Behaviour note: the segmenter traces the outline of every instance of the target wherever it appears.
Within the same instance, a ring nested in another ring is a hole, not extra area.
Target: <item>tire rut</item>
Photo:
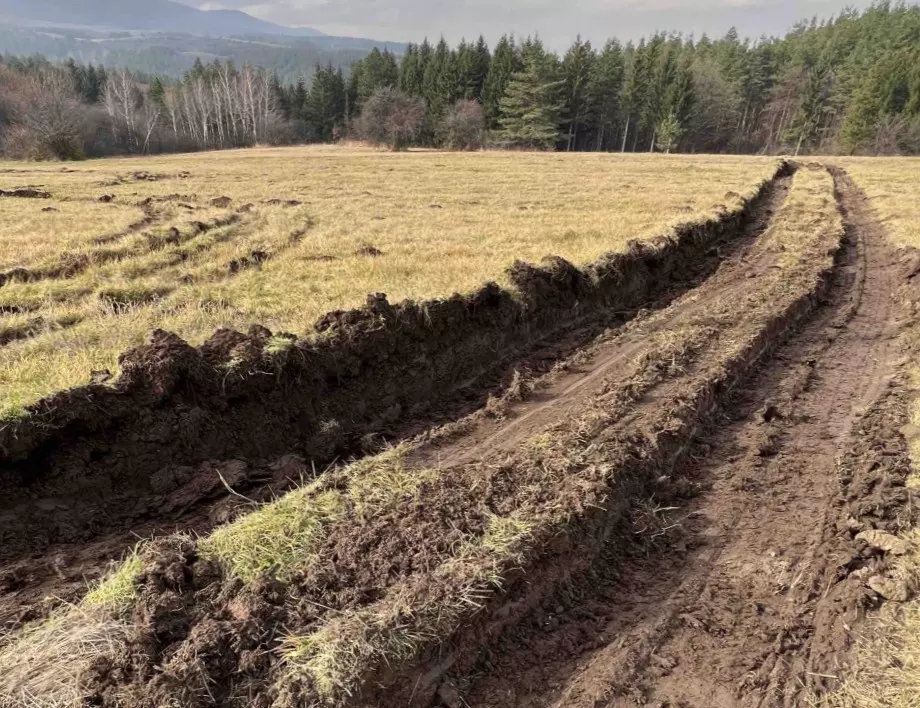
[[[863,195],[844,172],[833,169],[837,197],[847,232],[846,245],[823,307],[734,398],[721,417],[690,452],[682,473],[690,495],[650,502],[666,535],[651,547],[638,545],[626,561],[613,550],[589,579],[565,590],[556,604],[517,629],[483,665],[465,698],[470,706],[524,706],[605,708],[645,705],[693,708],[759,708],[800,705],[807,693],[833,687],[848,647],[850,630],[868,601],[863,584],[848,580],[846,568],[854,558],[850,512],[842,502],[840,459],[854,442],[854,429],[878,401],[882,410],[899,406],[893,297],[902,271]],[[743,288],[746,270],[769,268],[769,260],[754,247],[687,298],[705,302],[707,288]],[[672,327],[687,313],[678,302],[664,321]]]

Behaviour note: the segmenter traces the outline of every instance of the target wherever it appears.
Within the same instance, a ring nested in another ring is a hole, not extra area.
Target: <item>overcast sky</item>
[[[443,35],[453,44],[462,37],[475,38],[482,32],[491,43],[503,33],[529,34],[537,33],[554,49],[563,49],[579,34],[598,43],[611,36],[629,40],[657,30],[678,30],[685,33],[719,35],[735,24],[743,36],[782,33],[798,20],[816,15],[829,16],[848,6],[866,7],[870,0],[847,2],[831,0],[443,0],[211,0],[179,0],[186,4],[206,8],[236,8],[266,20],[289,26],[311,26],[330,34],[398,41],[418,41],[426,36],[436,39]]]

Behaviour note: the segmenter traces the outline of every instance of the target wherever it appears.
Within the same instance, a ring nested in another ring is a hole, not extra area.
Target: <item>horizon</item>
[[[755,40],[763,36],[781,36],[803,21],[832,19],[846,9],[864,10],[872,5],[872,1],[812,0],[803,3],[790,0],[773,3],[744,0],[658,0],[650,4],[631,0],[579,0],[573,6],[561,7],[547,0],[500,0],[489,4],[476,0],[447,5],[443,3],[432,4],[421,0],[403,0],[380,8],[375,0],[357,0],[306,2],[299,0],[273,0],[254,4],[249,0],[224,0],[220,2],[193,0],[175,0],[183,4],[205,10],[240,10],[256,18],[294,29],[309,27],[333,36],[372,38],[379,41],[410,42],[437,41],[442,35],[451,45],[483,35],[492,47],[502,35],[539,36],[549,48],[562,51],[579,36],[597,46],[612,38],[626,42],[661,31],[696,37],[721,37],[733,26],[741,37]]]

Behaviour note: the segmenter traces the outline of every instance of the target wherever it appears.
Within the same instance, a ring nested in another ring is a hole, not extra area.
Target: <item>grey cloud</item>
[[[782,33],[798,20],[834,14],[853,3],[846,0],[649,0],[572,0],[565,2],[546,0],[343,0],[232,0],[218,0],[222,7],[241,9],[261,18],[288,25],[308,25],[330,33],[408,41],[444,36],[451,42],[484,34],[491,42],[503,33],[538,34],[552,47],[562,49],[578,34],[598,43],[612,36],[627,41],[657,30],[672,30],[699,36],[704,32],[719,36],[734,24],[745,37]],[[182,0],[188,4],[202,6],[201,0]],[[864,7],[870,3],[866,0],[855,4]]]

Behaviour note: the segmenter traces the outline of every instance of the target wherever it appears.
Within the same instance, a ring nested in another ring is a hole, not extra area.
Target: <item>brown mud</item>
[[[391,305],[383,295],[371,296],[365,309],[328,314],[316,324],[317,337],[302,341],[255,326],[247,335],[223,329],[198,349],[167,332],[155,331],[149,343],[120,357],[121,376],[113,385],[93,384],[61,393],[34,405],[22,419],[0,425],[0,560],[9,560],[59,544],[82,543],[109,531],[130,530],[152,520],[163,526],[178,520],[163,510],[171,494],[198,484],[217,460],[245,459],[252,470],[260,470],[282,455],[295,454],[312,461],[318,470],[337,457],[360,453],[369,437],[396,439],[481,405],[496,383],[507,379],[522,360],[538,371],[548,358],[584,341],[596,328],[631,316],[639,309],[664,305],[711,273],[742,235],[753,237],[764,225],[776,196],[787,188],[789,167],[785,165],[751,202],[738,211],[677,229],[675,235],[651,245],[634,244],[627,253],[609,255],[583,271],[558,258],[539,266],[517,263],[511,270],[514,292],[489,284],[476,293],[440,301]]]
[[[424,487],[423,503],[405,502],[383,515],[346,522],[316,554],[322,560],[294,580],[292,601],[271,581],[246,589],[198,558],[194,542],[187,540],[158,545],[149,552],[133,618],[137,630],[125,653],[101,660],[87,689],[93,700],[107,706],[123,698],[131,705],[152,706],[172,695],[188,706],[207,705],[314,705],[322,691],[307,675],[284,678],[276,661],[280,632],[306,636],[322,628],[338,638],[373,618],[394,618],[397,633],[433,637],[413,660],[401,664],[376,655],[356,667],[357,674],[335,679],[335,705],[460,705],[481,699],[494,705],[514,705],[477,670],[483,650],[514,639],[548,600],[593,568],[615,569],[633,544],[626,540],[632,501],[649,498],[657,485],[677,495],[688,488],[679,473],[702,427],[733,405],[739,386],[800,327],[803,333],[827,316],[839,291],[852,292],[853,248],[843,248],[833,260],[843,235],[827,223],[793,266],[782,267],[783,247],[772,240],[754,240],[724,262],[716,274],[666,309],[595,345],[592,360],[560,374],[544,396],[506,409],[497,423],[475,418],[457,439],[438,437],[415,454],[417,464],[436,462],[443,473]],[[533,532],[528,546],[501,571],[502,591],[481,589],[481,609],[444,622],[441,610],[461,595],[466,579],[449,571],[452,551],[465,538],[480,536],[490,514],[531,519]],[[495,672],[495,679],[513,683],[524,676],[525,657],[513,657]],[[783,420],[780,399],[763,410],[762,423]],[[332,473],[316,493],[336,490],[345,480]],[[818,326],[845,332],[854,314]],[[548,447],[519,444],[546,430]],[[773,435],[757,446],[758,456],[770,456]],[[644,516],[647,529],[658,516],[658,503]],[[533,672],[545,674],[551,662],[543,661]]]
[[[536,538],[500,592],[439,644],[405,666],[367,663],[359,690],[344,705],[547,706],[794,706],[835,685],[845,664],[850,634],[867,609],[907,591],[885,582],[886,556],[856,536],[871,529],[897,533],[906,523],[904,482],[910,468],[901,428],[907,422],[908,386],[899,365],[905,344],[897,336],[901,309],[893,295],[906,287],[912,263],[888,247],[864,197],[843,172],[834,171],[836,195],[847,229],[833,264],[821,242],[786,282],[777,248],[756,238],[785,197],[786,183],[780,180],[736,249],[718,254],[717,272],[659,312],[644,314],[577,355],[523,402],[507,401],[429,441],[413,454],[414,462],[450,471],[426,493],[425,504],[377,519],[350,534],[333,536],[320,556],[330,560],[295,583],[308,601],[293,608],[271,581],[247,591],[198,558],[191,540],[153,548],[135,614],[138,631],[125,656],[107,656],[88,685],[87,701],[108,706],[126,686],[133,706],[149,706],[178,695],[185,705],[305,705],[316,699],[315,686],[294,682],[277,695],[271,658],[280,631],[304,633],[354,608],[386,608],[391,596],[410,606],[451,591],[449,578],[439,587],[425,575],[467,534],[481,534],[484,512],[501,514],[569,505],[575,524]],[[204,527],[221,522],[227,504],[202,505],[248,483],[273,493],[310,473],[296,445],[272,465],[260,457],[164,468],[153,480],[161,492],[156,513],[177,518],[190,511]],[[55,586],[79,594],[59,547],[43,556],[44,580],[27,574],[40,564],[23,558],[0,578],[0,591],[25,594]],[[569,456],[560,478],[543,476],[553,461],[515,452],[541,430],[560,435]],[[524,306],[558,295],[558,284],[531,266],[518,265]],[[119,543],[117,534],[78,547],[86,567],[96,567]],[[590,289],[575,268],[557,262],[551,272],[572,293]],[[318,322],[317,330],[336,330],[351,312]],[[589,418],[596,423],[590,435],[580,425]],[[27,619],[43,613],[37,602]]]
[[[633,518],[637,542],[596,564],[589,577],[566,587],[498,645],[461,684],[468,706],[537,706],[601,708],[638,705],[696,708],[797,706],[839,683],[853,631],[865,612],[883,599],[866,584],[885,571],[884,555],[854,539],[859,532],[877,528],[895,534],[911,524],[904,510],[910,464],[901,428],[908,422],[908,385],[896,366],[900,356],[894,298],[907,273],[901,258],[888,247],[863,195],[843,172],[834,172],[849,241],[821,310],[776,355],[770,364],[738,391],[686,457],[679,488],[658,488]]]

